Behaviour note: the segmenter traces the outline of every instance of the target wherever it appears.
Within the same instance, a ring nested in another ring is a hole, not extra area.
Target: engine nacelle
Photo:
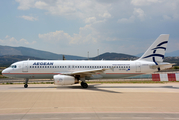
[[[75,78],[71,76],[63,75],[55,75],[53,76],[54,82],[54,84],[57,85],[70,85],[75,84]]]

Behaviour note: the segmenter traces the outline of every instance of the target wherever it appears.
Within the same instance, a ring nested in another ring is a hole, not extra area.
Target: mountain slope
[[[170,53],[166,53],[166,56],[170,56],[174,57],[175,56],[179,56],[179,50],[171,52]]]
[[[179,50],[171,52],[166,52],[165,55],[167,57],[179,57]],[[135,56],[140,57],[143,55],[143,54],[144,53],[140,53]]]
[[[10,64],[11,64],[18,61],[26,60],[30,59],[28,60],[43,60],[40,58],[27,56],[15,55],[2,55],[4,56],[0,56],[0,66],[3,67],[1,66],[6,67],[10,66]]]
[[[89,59],[94,60],[103,60],[101,59],[106,60],[133,60],[138,58],[135,56],[125,54],[119,53],[111,53],[107,52],[107,53],[102,54],[98,56],[91,58]]]
[[[62,59],[63,57],[63,55],[61,54],[57,54],[45,51],[38,50],[30,48],[22,47],[16,47],[4,46],[0,46],[0,56],[5,55],[17,55],[28,56],[40,58],[45,59]],[[69,55],[65,55],[65,58],[69,60],[84,59],[86,58],[84,57]]]

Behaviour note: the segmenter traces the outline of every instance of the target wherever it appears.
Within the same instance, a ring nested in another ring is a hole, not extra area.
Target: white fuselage
[[[53,79],[53,76],[59,74],[63,74],[78,71],[92,70],[99,69],[107,69],[103,72],[100,72],[87,77],[84,79],[108,79],[125,78],[138,75],[150,73],[156,71],[157,71],[157,69],[153,69],[149,66],[155,65],[155,63],[153,62],[137,60],[135,61],[102,61],[104,60],[98,61],[86,61],[80,60],[82,61],[64,60],[66,61],[58,60],[28,60],[26,61],[22,61],[14,63],[8,68],[4,70],[2,72],[4,76],[20,78],[37,79]]]

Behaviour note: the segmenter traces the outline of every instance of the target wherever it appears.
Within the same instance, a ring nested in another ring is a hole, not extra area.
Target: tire
[[[88,88],[88,84],[83,82],[81,82],[81,86],[84,88]]]
[[[29,86],[26,84],[25,83],[24,88],[27,88]]]

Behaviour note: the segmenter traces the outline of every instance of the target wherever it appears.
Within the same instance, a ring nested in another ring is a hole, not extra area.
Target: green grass
[[[31,83],[27,83],[30,84],[54,84],[54,82],[29,82]],[[4,85],[13,84],[26,84],[24,83],[14,83],[10,82],[6,82],[4,83],[0,83],[0,85]]]
[[[93,83],[108,84],[106,83],[112,84],[116,84],[129,83],[135,83],[133,84],[138,83],[144,84],[157,83],[169,83],[165,81],[156,81],[146,80],[144,81],[87,81],[87,83],[90,83],[88,84]],[[177,81],[168,81],[171,82],[179,82]]]
[[[154,81],[148,80],[138,81],[140,80],[136,81],[131,81],[127,80],[129,81],[87,81],[88,84],[125,84],[126,83],[131,84],[129,83],[134,84],[150,84],[161,83],[165,84],[163,83],[179,82],[179,81]],[[27,83],[30,84],[54,84],[54,82],[29,82],[31,83]],[[24,83],[17,83],[8,82],[4,83],[0,83],[0,85],[4,85],[15,84],[26,84]]]

